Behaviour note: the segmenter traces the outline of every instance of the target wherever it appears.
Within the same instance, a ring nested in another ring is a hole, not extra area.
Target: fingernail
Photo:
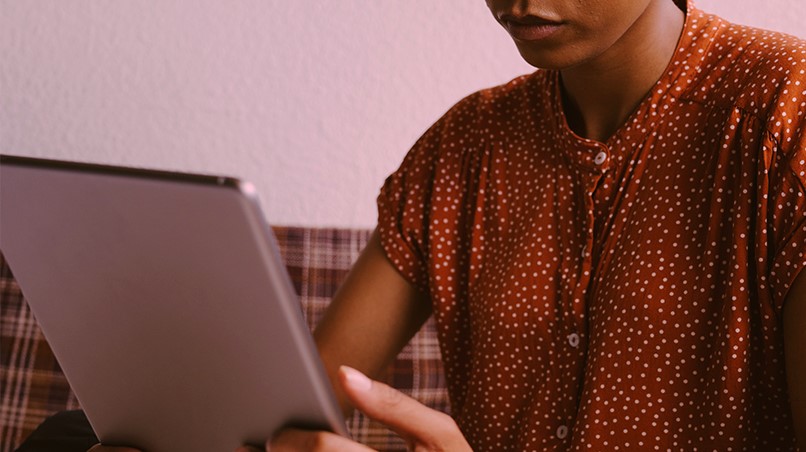
[[[372,382],[369,378],[359,371],[350,367],[346,366],[341,366],[340,370],[344,375],[348,384],[354,389],[361,391],[367,391],[372,387]]]

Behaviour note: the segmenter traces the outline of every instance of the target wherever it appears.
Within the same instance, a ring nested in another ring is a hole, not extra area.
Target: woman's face
[[[614,49],[625,55],[629,55],[631,45],[641,45],[642,40],[651,39],[652,26],[643,23],[648,10],[658,2],[669,2],[673,0],[485,0],[495,18],[511,35],[523,58],[533,66],[546,69],[567,69],[594,60]]]

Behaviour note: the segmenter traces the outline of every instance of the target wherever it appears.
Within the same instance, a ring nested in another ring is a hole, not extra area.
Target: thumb
[[[339,376],[340,382],[352,404],[358,409],[374,420],[380,421],[409,442],[427,445],[431,445],[434,450],[444,450],[444,445],[450,439],[460,439],[464,442],[462,435],[453,419],[446,414],[427,407],[414,399],[383,383],[371,380],[362,373],[347,366],[342,366],[339,370]]]

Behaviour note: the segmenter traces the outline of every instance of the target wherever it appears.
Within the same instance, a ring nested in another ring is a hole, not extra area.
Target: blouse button
[[[575,348],[579,345],[579,335],[575,333],[572,333],[567,336],[568,341],[571,346]]]
[[[568,433],[568,427],[564,425],[562,425],[557,428],[556,433],[556,437],[560,439],[565,439]]]
[[[594,162],[596,165],[600,165],[604,163],[607,157],[607,153],[603,151],[600,151],[595,157]]]

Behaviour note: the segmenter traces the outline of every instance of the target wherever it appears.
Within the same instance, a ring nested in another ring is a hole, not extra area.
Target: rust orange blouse
[[[731,24],[689,5],[684,33],[666,73],[624,126],[604,144],[580,138],[568,129],[561,107],[557,72],[539,71],[465,98],[428,130],[385,184],[379,197],[379,228],[386,254],[402,274],[431,296],[448,380],[453,415],[476,450],[792,450],[795,444],[784,370],[781,314],[787,290],[806,261],[806,43],[790,36]]]

